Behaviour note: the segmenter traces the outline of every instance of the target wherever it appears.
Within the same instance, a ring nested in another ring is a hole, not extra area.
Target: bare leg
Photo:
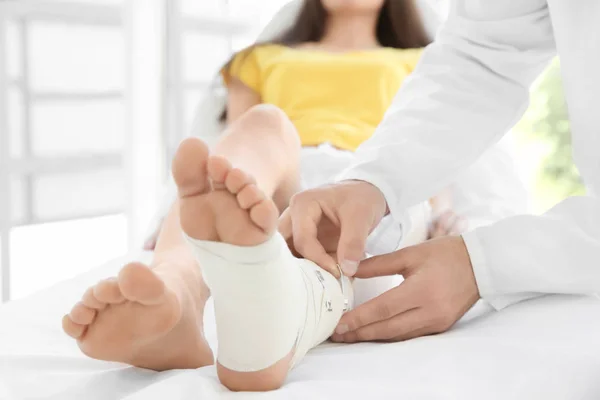
[[[257,245],[267,240],[276,231],[277,219],[277,209],[271,198],[278,198],[278,208],[283,209],[298,186],[299,176],[298,168],[300,144],[293,126],[279,110],[266,106],[261,106],[253,109],[236,121],[229,129],[227,135],[215,149],[215,156],[203,159],[207,147],[198,139],[188,139],[181,144],[173,164],[173,173],[179,188],[181,208],[181,222],[183,230],[193,238],[247,246]],[[242,372],[230,370],[217,363],[218,376],[223,384],[233,390],[265,391],[280,387],[287,375],[293,355],[291,351],[287,356],[268,368],[255,372]]]
[[[215,241],[244,246],[252,246],[265,242],[276,230],[278,213],[274,202],[259,190],[251,177],[240,170],[232,168],[228,160],[217,155],[203,160],[199,155],[204,154],[205,144],[198,139],[188,139],[182,143],[176,157],[173,170],[180,194],[182,228],[190,236],[197,239]],[[291,353],[270,367],[256,372],[241,372],[230,370],[217,363],[218,376],[223,384],[233,390],[252,390],[259,391],[275,389],[281,385],[287,374],[293,353]],[[208,174],[204,174],[204,168],[199,167],[204,163],[208,165]],[[213,187],[219,189],[211,190],[211,182]]]
[[[81,300],[63,320],[63,328],[68,335],[76,339],[83,352],[92,358],[129,363],[136,366],[158,370],[178,368],[197,368],[214,363],[212,353],[204,338],[202,326],[204,307],[210,293],[203,281],[198,266],[182,236],[179,214],[179,204],[175,204],[164,223],[158,241],[151,267],[138,263],[127,264],[117,277],[103,281],[88,289]],[[228,130],[216,148],[216,153],[221,154],[245,170],[250,172],[267,195],[277,198],[278,205],[282,210],[298,187],[299,140],[293,126],[281,110],[268,106],[257,106],[240,118]],[[203,174],[207,171],[194,171]]]
[[[256,181],[257,185],[266,196],[273,199],[281,212],[288,206],[289,200],[300,188],[300,173],[299,169],[301,144],[295,128],[284,112],[274,106],[266,105],[260,105],[252,108],[233,123],[226,131],[223,137],[214,149],[213,154],[222,156],[231,162],[235,168],[245,171]]]
[[[204,338],[202,326],[204,307],[209,294],[208,289],[202,280],[198,266],[182,236],[179,224],[179,209],[176,205],[166,218],[158,241],[153,261],[150,267],[139,263],[130,263],[123,268],[117,277],[102,281],[87,290],[80,301],[63,320],[63,330],[76,340],[83,353],[95,359],[122,362],[149,369],[162,370],[177,368],[196,368],[213,364],[213,354]]]

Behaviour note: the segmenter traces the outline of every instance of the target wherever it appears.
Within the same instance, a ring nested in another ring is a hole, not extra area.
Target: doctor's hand
[[[289,207],[281,216],[279,230],[297,254],[314,262],[336,276],[340,275],[335,264],[340,265],[345,275],[352,276],[356,272],[359,262],[363,259],[367,237],[378,224],[386,213],[387,207],[384,196],[374,185],[361,181],[345,181],[338,184],[326,186],[298,193],[291,199]],[[331,255],[337,252],[337,256]]]
[[[342,317],[331,340],[349,343],[364,341],[400,341],[443,332],[447,330],[471,308],[480,297],[468,253],[462,237],[458,236],[448,236],[399,250],[395,252],[365,260],[360,265],[355,277],[364,278],[398,274],[403,275],[404,281],[398,286],[348,312]]]

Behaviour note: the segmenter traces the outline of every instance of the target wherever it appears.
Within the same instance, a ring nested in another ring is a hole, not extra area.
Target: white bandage
[[[221,365],[231,370],[248,372],[262,370],[276,363],[295,349],[292,361],[292,366],[303,357],[309,349],[327,339],[332,333],[349,300],[341,291],[340,284],[334,277],[311,262],[294,258],[280,234],[276,234],[259,246],[244,247],[221,243],[197,240],[188,237],[214,300],[218,342],[218,360]],[[347,294],[351,291],[350,282],[344,277]]]

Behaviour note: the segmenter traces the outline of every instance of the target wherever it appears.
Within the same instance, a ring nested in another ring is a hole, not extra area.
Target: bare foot
[[[275,233],[278,221],[278,211],[274,202],[258,189],[253,179],[241,170],[233,168],[227,160],[218,156],[212,156],[205,160],[202,155],[207,154],[206,145],[198,139],[190,138],[181,144],[173,165],[173,175],[178,187],[180,198],[180,220],[183,231],[189,236],[195,239],[226,243],[241,246],[255,246],[265,242]],[[241,372],[230,370],[217,363],[217,372],[222,383],[231,390],[258,391],[272,390],[281,386],[287,374],[293,353],[291,350],[289,355],[263,370],[252,372]]]
[[[157,370],[199,368],[213,363],[213,355],[203,335],[202,325],[203,310],[207,295],[200,296],[191,292],[202,288],[192,288],[165,263],[152,269],[140,263],[132,263],[125,266],[116,278],[107,279],[88,289],[83,297],[63,319],[63,330],[76,340],[83,353],[92,358],[101,360],[121,362],[144,368]]]
[[[63,329],[70,336],[76,339],[83,353],[95,359],[122,362],[136,366],[155,370],[197,368],[213,364],[213,354],[203,335],[203,311],[209,292],[201,277],[200,271],[195,261],[190,260],[183,262],[163,262],[150,268],[140,263],[132,263],[125,266],[117,277],[102,281],[87,290],[83,297],[63,319]],[[204,160],[209,156],[205,150]]]
[[[253,246],[263,243],[273,235],[277,227],[278,211],[273,201],[265,196],[257,187],[252,177],[240,170],[233,168],[226,159],[218,156],[211,156],[206,160],[201,157],[207,153],[206,145],[198,139],[190,138],[182,142],[173,164],[173,175],[178,187],[180,198],[180,218],[182,229],[191,237],[196,239],[227,243],[240,246]]]

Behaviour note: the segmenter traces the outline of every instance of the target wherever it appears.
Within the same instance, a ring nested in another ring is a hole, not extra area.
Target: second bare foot
[[[156,370],[198,368],[213,363],[213,355],[204,337],[202,328],[203,308],[208,292],[205,288],[189,286],[176,271],[176,266],[164,264],[159,265],[152,269],[140,263],[131,263],[124,267],[116,278],[105,280],[88,289],[80,301],[63,320],[63,330],[76,340],[82,352],[92,358],[101,360],[121,362],[144,368]],[[204,289],[204,296],[192,292]]]

